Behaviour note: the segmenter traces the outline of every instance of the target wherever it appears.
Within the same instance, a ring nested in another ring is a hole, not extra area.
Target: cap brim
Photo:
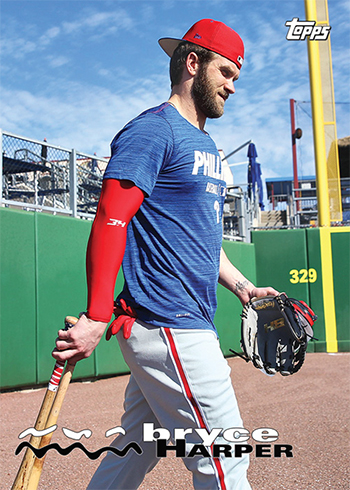
[[[167,38],[162,38],[158,40],[158,42],[161,47],[169,57],[173,57],[172,56],[176,48],[183,39]]]

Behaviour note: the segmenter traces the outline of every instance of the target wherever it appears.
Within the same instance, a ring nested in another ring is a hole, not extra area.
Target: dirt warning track
[[[245,428],[250,434],[258,428],[274,428],[278,433],[278,439],[270,444],[256,442],[252,436],[244,443],[251,451],[251,461],[249,477],[253,490],[349,490],[350,477],[349,425],[350,421],[350,353],[336,354],[308,353],[303,367],[299,373],[287,378],[278,375],[268,377],[238,358],[230,358],[231,373]],[[123,394],[128,381],[128,375],[91,382],[75,382],[69,387],[52,440],[63,448],[78,442],[69,438],[83,431],[79,442],[91,453],[109,445],[114,436],[106,437],[106,432],[120,424],[123,410]],[[29,440],[29,436],[19,440],[18,435],[33,425],[45,390],[39,389],[4,393],[0,395],[0,428],[1,444],[0,489],[10,489],[22,459],[24,449],[17,457],[14,452],[21,442]],[[104,454],[93,460],[80,449],[76,448],[65,456],[53,450],[48,451],[39,486],[40,490],[84,490]],[[145,480],[139,490],[188,490],[192,489],[191,476],[180,458],[175,457],[174,451],[169,451]]]

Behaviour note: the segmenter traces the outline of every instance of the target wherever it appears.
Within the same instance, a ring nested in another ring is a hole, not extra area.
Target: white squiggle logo
[[[120,433],[120,434],[125,435],[126,433],[125,429],[123,427],[119,426],[112,428],[106,431],[105,436],[106,438],[111,436],[112,435]]]
[[[18,438],[20,439],[25,437],[28,435],[32,435],[36,437],[41,437],[53,432],[57,429],[57,425],[55,425],[43,430],[37,430],[33,427],[27,429],[21,433],[19,434]]]
[[[85,436],[86,438],[90,438],[92,434],[92,431],[88,429],[83,430],[79,432],[75,432],[69,429],[63,427],[62,430],[65,436],[68,438],[75,440],[80,440],[82,436]]]
[[[37,430],[33,427],[28,428],[19,434],[18,438],[21,439],[28,435],[32,435],[36,437],[42,437],[50,433],[55,431],[57,428],[57,424],[50,427],[42,430]],[[82,430],[78,432],[63,427],[62,430],[66,437],[75,440],[79,440],[83,437],[90,438],[93,432],[89,429]],[[119,434],[126,435],[126,432],[124,428],[120,426],[116,426],[106,431],[105,437],[109,437],[115,434]]]

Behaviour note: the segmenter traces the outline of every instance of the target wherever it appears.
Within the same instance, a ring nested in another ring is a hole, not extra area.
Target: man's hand
[[[56,360],[64,361],[69,361],[70,364],[74,364],[80,360],[90,356],[98,344],[106,328],[107,323],[95,321],[88,318],[83,314],[73,328],[66,330],[59,330],[57,339],[56,340],[56,348],[53,350],[52,355]]]
[[[258,298],[263,297],[269,295],[276,296],[280,293],[271,287],[255,287],[249,291],[249,299],[251,299],[255,297]]]

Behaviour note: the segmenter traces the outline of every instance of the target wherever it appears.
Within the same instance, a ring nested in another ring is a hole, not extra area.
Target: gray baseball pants
[[[161,460],[157,455],[157,442],[145,441],[144,424],[154,424],[147,427],[168,429],[173,439],[175,429],[186,429],[186,456],[197,445],[203,446],[203,440],[194,429],[203,428],[208,434],[214,429],[242,428],[243,426],[230,377],[230,368],[222,353],[216,334],[208,330],[158,328],[135,320],[130,338],[125,340],[121,331],[117,334],[122,353],[132,373],[126,390],[124,406],[125,411],[120,424],[126,430],[126,435],[119,435],[110,445],[122,449],[131,442],[137,442],[144,452],[140,455],[131,449],[123,458],[108,452],[95,473],[87,490],[137,490],[145,476]],[[222,456],[214,457],[212,443],[207,449],[209,455],[203,454],[199,448],[195,456],[182,458],[186,466],[192,472],[194,489],[199,490],[251,490],[246,474],[249,462],[248,455],[244,454],[240,457],[234,457],[234,445],[220,435],[214,440],[214,445],[232,445],[232,457]],[[166,490],[160,481],[159,489]],[[160,434],[153,432],[155,438]]]

